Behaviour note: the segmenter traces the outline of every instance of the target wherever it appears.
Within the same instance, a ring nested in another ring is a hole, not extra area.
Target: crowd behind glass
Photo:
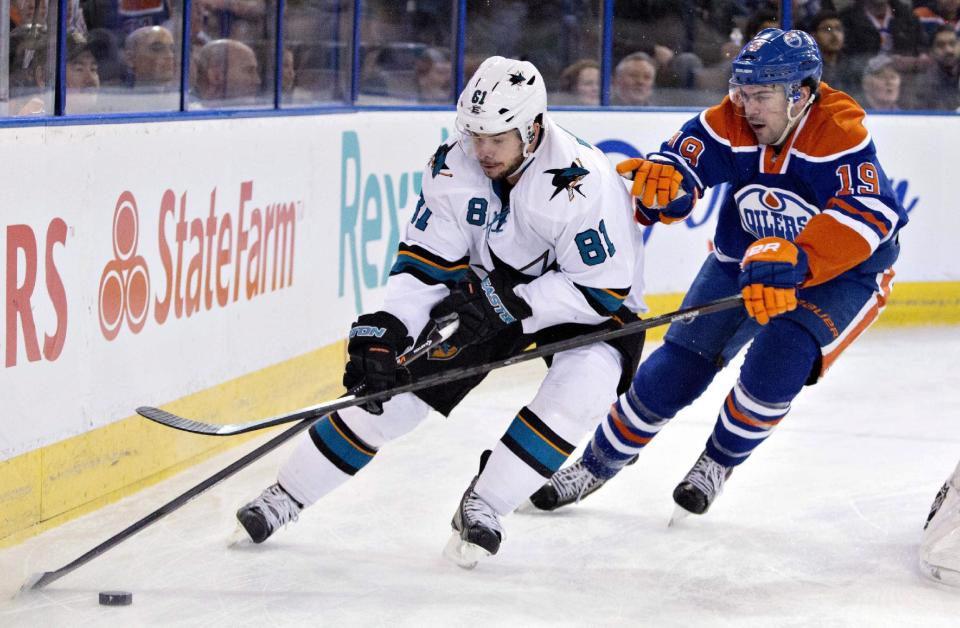
[[[613,0],[608,92],[603,94],[603,0],[317,0],[65,0],[63,44],[58,46],[58,5],[52,0],[0,0],[0,55],[6,47],[7,67],[0,69],[0,112],[5,116],[53,116],[58,79],[64,84],[64,114],[84,114],[349,105],[452,105],[456,94],[458,10],[465,3],[462,77],[467,77],[491,53],[531,60],[543,74],[555,106],[699,107],[714,104],[726,93],[731,60],[746,41],[762,28],[780,25],[782,15],[817,38],[824,58],[824,81],[853,95],[869,110],[956,110],[959,106],[957,29],[960,24],[960,0],[795,0],[786,8],[777,0]],[[58,74],[57,49],[62,49],[64,69]],[[355,65],[353,51],[354,32],[359,43]]]

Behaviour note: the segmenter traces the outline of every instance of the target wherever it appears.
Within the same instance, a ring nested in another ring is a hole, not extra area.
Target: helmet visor
[[[778,83],[762,85],[742,85],[730,80],[728,92],[729,97],[737,114],[743,116],[749,114],[786,113],[793,93],[793,84]]]
[[[515,152],[518,154],[522,153],[523,147],[518,130],[513,129],[497,134],[480,134],[464,129],[458,123],[457,128],[459,135],[459,143],[462,149],[468,157],[477,158],[481,155],[503,155],[507,154],[511,155]]]

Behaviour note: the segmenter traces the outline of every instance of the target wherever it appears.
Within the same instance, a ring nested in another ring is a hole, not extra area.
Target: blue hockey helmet
[[[731,86],[782,84],[799,84],[809,79],[814,90],[819,83],[823,67],[822,59],[817,43],[808,33],[797,30],[784,31],[777,28],[768,28],[761,31],[745,45],[733,62],[732,73],[730,81]]]

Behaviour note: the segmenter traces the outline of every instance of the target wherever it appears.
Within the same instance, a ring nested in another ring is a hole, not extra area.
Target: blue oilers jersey
[[[624,306],[635,312],[646,310],[642,298],[643,236],[632,220],[631,201],[623,181],[601,151],[583,142],[544,116],[544,136],[513,187],[487,178],[475,157],[467,154],[457,138],[439,147],[429,163],[423,178],[421,198],[407,227],[388,284],[384,308],[400,318],[412,332],[423,328],[429,317],[429,311],[472,266],[481,275],[496,268],[505,268],[521,280],[514,291],[530,305],[533,314],[522,322],[526,334],[561,323],[600,324]]]
[[[879,272],[891,266],[899,254],[897,234],[908,218],[878,160],[871,136],[863,124],[864,110],[846,94],[821,83],[820,94],[777,153],[770,145],[760,145],[745,118],[737,113],[729,98],[687,122],[680,131],[661,146],[661,153],[676,162],[701,190],[727,181],[732,191],[721,207],[714,241],[717,257],[722,261],[740,261],[749,245],[757,239],[774,236],[798,243],[809,255],[811,275],[804,285],[817,285],[852,269],[856,272]]]

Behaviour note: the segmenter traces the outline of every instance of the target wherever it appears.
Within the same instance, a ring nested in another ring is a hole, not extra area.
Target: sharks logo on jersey
[[[569,167],[546,170],[544,173],[553,175],[551,183],[555,188],[550,200],[554,198],[562,191],[566,190],[568,194],[568,200],[573,201],[575,191],[585,198],[585,196],[581,190],[581,183],[584,177],[589,174],[589,170],[584,168],[578,157]]]
[[[447,154],[457,144],[448,145],[443,143],[437,150],[430,160],[428,166],[431,172],[432,177],[435,178],[439,175],[450,177],[453,176],[446,164]]]
[[[811,218],[819,212],[816,207],[808,203],[794,193],[784,189],[772,188],[754,184],[746,186],[735,193],[735,199],[740,215],[742,227],[757,238],[778,237],[793,241]]]

